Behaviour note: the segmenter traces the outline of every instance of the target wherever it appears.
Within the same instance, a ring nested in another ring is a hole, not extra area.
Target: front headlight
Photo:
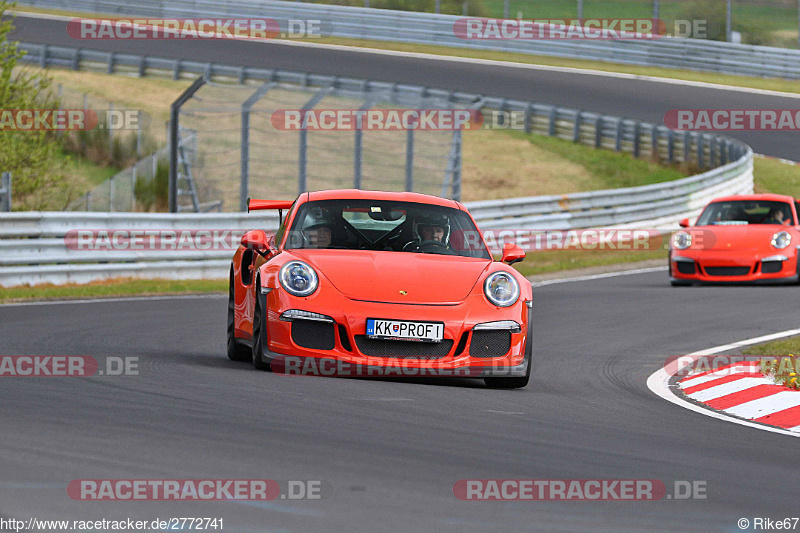
[[[791,234],[785,231],[781,231],[772,236],[771,242],[772,246],[778,249],[783,249],[787,247],[791,242]]]
[[[305,263],[300,261],[290,261],[283,266],[279,272],[279,280],[281,285],[286,291],[295,296],[303,297],[308,296],[314,292],[318,286],[318,276],[312,267]]]
[[[518,300],[520,293],[520,287],[517,281],[511,274],[501,271],[492,274],[487,277],[484,283],[484,294],[491,303],[500,307],[507,307],[512,305]]]
[[[686,249],[690,247],[692,243],[692,235],[683,231],[675,233],[672,237],[672,244],[673,248],[677,249],[682,250]]]

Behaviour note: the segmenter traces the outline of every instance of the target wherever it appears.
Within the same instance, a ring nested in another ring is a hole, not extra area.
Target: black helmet
[[[449,219],[446,215],[432,214],[419,215],[415,220],[413,231],[418,240],[423,241],[422,233],[422,229],[427,226],[436,226],[444,228],[444,235],[442,241],[446,245],[448,242],[450,231]]]
[[[313,207],[307,212],[301,228],[304,231],[324,226],[333,227],[333,219],[328,210],[320,207]]]

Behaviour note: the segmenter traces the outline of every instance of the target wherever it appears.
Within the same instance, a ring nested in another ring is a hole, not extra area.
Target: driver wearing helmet
[[[333,225],[333,220],[327,209],[317,207],[313,207],[306,215],[301,229],[306,248],[326,248],[331,245]]]
[[[415,240],[406,245],[405,250],[417,251],[423,248],[448,248],[450,232],[450,224],[447,216],[442,215],[426,214],[417,217],[414,222],[413,229]]]

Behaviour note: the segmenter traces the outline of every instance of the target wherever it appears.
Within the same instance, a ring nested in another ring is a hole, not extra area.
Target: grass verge
[[[51,284],[6,288],[0,288],[0,303],[9,303],[38,300],[81,299],[88,298],[181,294],[224,293],[228,290],[228,279],[212,280],[169,280],[155,279],[151,280],[122,278],[117,279],[97,281],[86,284],[70,284],[57,286]]]
[[[800,368],[800,336],[798,336],[753,346],[743,351],[743,355],[775,356],[771,361],[767,359],[761,361],[761,372],[771,377],[775,382],[800,391],[800,384],[798,384],[797,375]]]

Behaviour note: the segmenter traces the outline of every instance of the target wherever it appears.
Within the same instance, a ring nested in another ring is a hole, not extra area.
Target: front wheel
[[[263,361],[263,355],[265,346],[267,346],[267,336],[265,316],[265,312],[262,307],[262,295],[260,295],[260,284],[256,284],[256,291],[255,306],[253,320],[253,342],[251,358],[254,367],[258,370],[270,370],[270,363]]]

